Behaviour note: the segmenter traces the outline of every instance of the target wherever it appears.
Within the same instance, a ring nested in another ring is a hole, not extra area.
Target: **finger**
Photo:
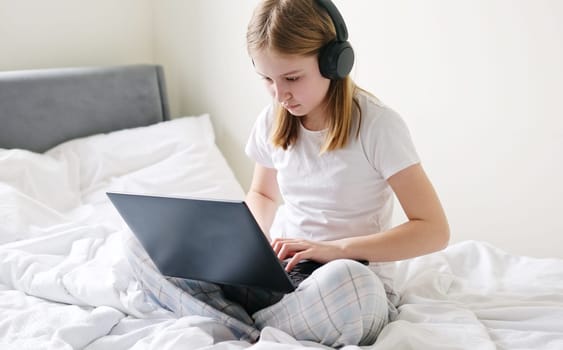
[[[278,253],[278,258],[282,260],[283,260],[291,256],[294,256],[296,253],[310,248],[310,244],[294,242],[292,243],[284,243]]]
[[[308,250],[306,251],[302,251],[295,254],[288,262],[286,266],[286,271],[290,271],[301,261],[308,258],[307,257],[309,251]]]
[[[276,255],[278,255],[280,250],[282,246],[282,245],[277,239],[273,241],[271,245],[273,250]]]
[[[288,242],[295,241],[295,239],[283,238],[275,238],[270,244],[273,249],[276,253],[277,254],[284,244]]]

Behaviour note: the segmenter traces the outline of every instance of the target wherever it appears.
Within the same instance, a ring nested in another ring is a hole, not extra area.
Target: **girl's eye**
[[[300,78],[298,77],[286,77],[286,80],[289,81],[296,81]]]

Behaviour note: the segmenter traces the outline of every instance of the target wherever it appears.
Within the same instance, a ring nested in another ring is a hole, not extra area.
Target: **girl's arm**
[[[407,217],[408,221],[387,231],[361,237],[343,239],[334,242],[341,247],[344,255],[354,258],[360,258],[372,261],[394,261],[419,256],[445,248],[448,244],[450,232],[448,222],[438,197],[429,179],[420,164],[416,164],[405,169],[390,177],[388,181],[403,209]]]
[[[273,246],[280,259],[294,257],[287,265],[288,271],[298,262],[303,259],[311,259],[324,262],[340,258],[345,258],[374,261],[394,261],[419,256],[445,248],[449,240],[449,228],[446,217],[437,195],[432,185],[420,164],[416,164],[405,169],[390,177],[388,181],[399,201],[407,217],[408,221],[387,231],[355,237],[325,242],[315,242],[303,240],[280,239],[273,242]]]
[[[273,221],[280,198],[279,190],[276,177],[277,173],[275,169],[264,167],[256,163],[254,170],[253,178],[248,192],[246,196],[245,201],[264,234],[270,241],[269,231]]]

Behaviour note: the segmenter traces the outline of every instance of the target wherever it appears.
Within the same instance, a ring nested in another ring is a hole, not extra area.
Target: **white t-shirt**
[[[325,138],[326,131],[311,131],[301,126],[296,143],[286,150],[272,145],[270,136],[274,118],[274,109],[271,104],[261,112],[253,128],[245,149],[247,155],[263,166],[277,169],[277,180],[284,203],[279,207],[270,231],[271,237],[291,237],[322,241],[376,233],[390,228],[393,208],[393,192],[386,180],[399,171],[420,162],[405,122],[397,113],[370,96],[362,93],[357,96],[362,110],[360,133],[357,139],[355,130],[344,148],[319,154]]]

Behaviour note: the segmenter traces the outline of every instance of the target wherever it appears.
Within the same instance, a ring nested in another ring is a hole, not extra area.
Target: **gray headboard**
[[[157,65],[131,65],[127,66],[64,68],[0,72],[0,148],[20,148],[38,152],[43,152],[60,143],[70,139],[128,128],[148,125],[169,119],[169,114],[163,69]]]

